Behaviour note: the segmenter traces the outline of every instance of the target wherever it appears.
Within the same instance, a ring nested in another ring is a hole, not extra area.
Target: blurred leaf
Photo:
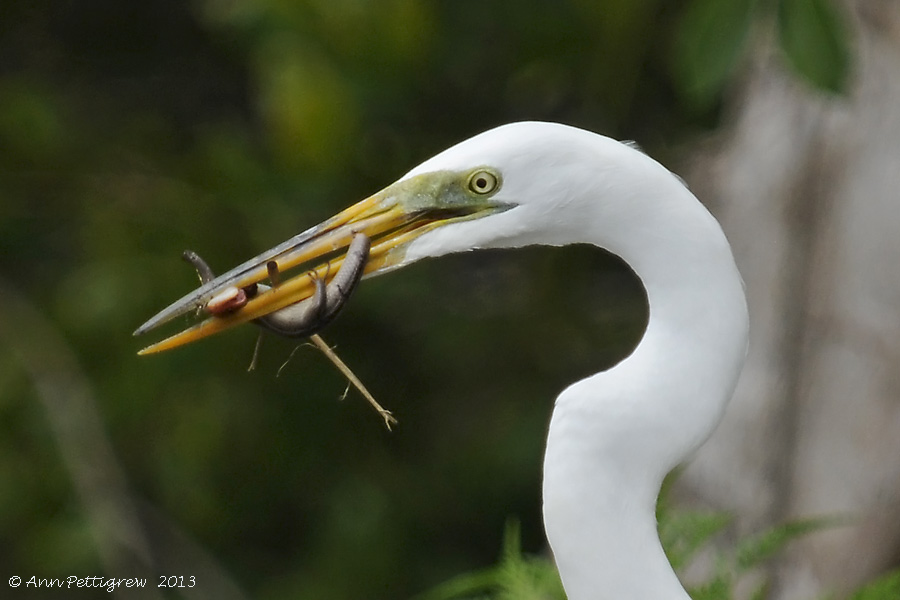
[[[566,596],[556,567],[550,560],[534,557],[526,557],[521,553],[520,526],[518,520],[511,520],[507,522],[504,538],[503,560],[498,570],[500,589],[499,600],[565,600]]]
[[[779,7],[779,26],[780,44],[792,68],[803,77],[819,89],[834,93],[843,93],[847,86],[850,64],[850,51],[847,31],[833,3],[829,0],[781,0]]]
[[[418,596],[416,600],[454,600],[464,598],[489,598],[487,591],[493,589],[497,586],[498,576],[496,568],[466,573],[441,584],[425,594]]]
[[[900,597],[900,570],[895,570],[865,585],[854,593],[849,600],[895,600]]]
[[[556,568],[552,561],[537,557],[523,556],[521,549],[520,523],[516,520],[512,519],[507,522],[504,537],[504,546],[499,564],[494,568],[465,574],[446,582],[422,596],[418,600],[490,599],[503,600],[565,600],[566,596]]]
[[[742,541],[736,549],[736,565],[739,570],[744,571],[759,566],[780,552],[788,543],[812,532],[838,525],[839,521],[832,517],[827,518],[817,518],[794,521],[774,527],[757,535]]]
[[[5,80],[0,80],[0,146],[4,147],[0,153],[0,157],[5,154],[18,159],[39,160],[51,158],[61,151],[67,132],[57,100],[39,86],[10,78]]]
[[[661,542],[674,569],[679,569],[689,564],[697,552],[715,536],[731,523],[732,516],[722,513],[683,512],[667,514],[666,519],[659,522],[659,530]]]
[[[709,581],[699,586],[691,588],[689,591],[690,595],[693,600],[731,600],[732,594],[733,582],[726,572],[722,571]]]
[[[749,600],[766,600],[770,595],[771,586],[771,582],[768,578],[756,587],[753,593],[749,596]]]
[[[260,109],[267,125],[275,156],[288,170],[307,167],[320,171],[339,170],[352,154],[358,123],[358,110],[351,86],[345,76],[327,56],[306,47],[294,37],[287,35],[273,38],[259,53],[257,61],[259,68],[259,99]]]
[[[721,92],[735,70],[746,44],[754,12],[755,0],[692,0],[683,17],[675,37],[674,62],[675,82],[685,100],[698,109],[707,108]]]

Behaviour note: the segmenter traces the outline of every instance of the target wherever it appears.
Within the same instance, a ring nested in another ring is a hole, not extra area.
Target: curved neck
[[[569,600],[644,598],[656,600],[685,600],[689,599],[662,552],[656,527],[655,504],[663,477],[709,437],[731,396],[746,353],[747,313],[742,283],[728,245],[717,222],[679,182],[669,175],[671,182],[663,188],[667,202],[661,210],[633,210],[624,216],[630,226],[605,223],[603,239],[588,240],[621,256],[639,276],[648,294],[649,320],[645,334],[632,354],[613,368],[573,384],[558,397],[550,425],[544,467],[544,514],[546,530]],[[659,189],[658,181],[644,189]]]

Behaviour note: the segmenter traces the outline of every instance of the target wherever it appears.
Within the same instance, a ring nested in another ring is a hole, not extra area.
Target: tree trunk
[[[823,97],[789,74],[773,48],[760,51],[734,106],[734,125],[723,140],[699,154],[688,179],[720,220],[733,245],[747,286],[751,317],[751,344],[747,367],[723,424],[685,472],[683,487],[717,506],[738,514],[742,532],[791,519],[821,515],[850,517],[851,523],[810,535],[794,545],[777,571],[776,598],[812,598],[826,590],[845,593],[900,560],[900,7],[891,0],[861,0],[847,3],[854,33],[855,75],[848,97]]]

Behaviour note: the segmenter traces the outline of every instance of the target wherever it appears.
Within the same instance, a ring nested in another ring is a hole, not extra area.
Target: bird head
[[[608,152],[635,152],[619,143],[579,129],[551,123],[516,123],[498,127],[459,143],[414,168],[395,183],[313,227],[276,246],[194,290],[147,321],[134,334],[140,335],[178,316],[201,308],[228,287],[245,288],[267,279],[274,261],[280,274],[297,273],[255,297],[233,313],[212,316],[178,334],[142,350],[142,354],[173,348],[266,315],[313,295],[315,278],[327,279],[337,272],[355,233],[365,233],[372,242],[365,273],[372,276],[400,268],[422,258],[481,248],[522,246],[528,244],[562,245],[578,239],[580,230],[598,219],[572,218],[564,210],[573,198],[583,198],[585,181],[597,182],[600,170],[617,163],[601,156]]]

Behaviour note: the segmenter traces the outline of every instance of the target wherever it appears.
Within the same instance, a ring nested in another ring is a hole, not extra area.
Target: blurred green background
[[[520,119],[556,120],[638,142],[676,171],[684,147],[722,124],[722,102],[759,23],[768,21],[773,3],[639,0],[504,1],[364,0],[4,1],[0,9],[0,456],[0,575],[150,577],[206,573],[189,597],[210,597],[213,578],[252,598],[408,598],[460,572],[494,562],[506,518],[521,518],[525,549],[541,551],[540,476],[544,433],[554,397],[567,383],[615,363],[637,342],[645,318],[641,288],[621,262],[593,248],[535,249],[452,256],[366,282],[325,337],[401,423],[392,434],[353,390],[340,402],[346,382],[318,351],[303,346],[276,378],[295,343],[266,337],[256,372],[246,373],[257,330],[246,327],[161,356],[137,357],[136,351],[157,337],[131,338],[134,327],[197,284],[195,274],[178,256],[191,247],[221,272],[381,188],[433,153],[489,127]],[[826,89],[840,89],[847,65],[838,27],[803,15],[826,6],[822,0],[780,2],[784,53],[802,76]],[[802,62],[816,35],[833,40],[833,55]],[[110,515],[130,517],[130,540],[116,540],[125,526]]]

